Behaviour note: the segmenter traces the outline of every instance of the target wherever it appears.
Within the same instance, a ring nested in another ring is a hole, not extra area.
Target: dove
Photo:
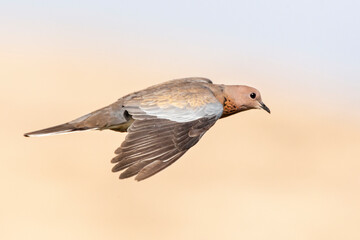
[[[121,179],[128,178],[136,175],[135,179],[140,181],[150,177],[172,164],[199,141],[202,137],[218,120],[246,110],[255,109],[263,109],[270,114],[270,109],[263,103],[260,93],[257,89],[243,85],[233,85],[213,84],[210,79],[193,77],[173,80],[149,87],[143,90],[129,94],[119,99],[114,103],[66,123],[48,128],[24,134],[25,137],[43,136],[87,130],[110,130],[128,133],[119,148],[115,150],[116,156],[110,161],[115,164],[111,171],[115,172],[122,171],[119,177]]]

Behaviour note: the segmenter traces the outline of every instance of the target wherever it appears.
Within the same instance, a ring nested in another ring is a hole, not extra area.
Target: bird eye
[[[256,94],[255,93],[251,93],[250,96],[253,100],[254,99],[256,98]]]

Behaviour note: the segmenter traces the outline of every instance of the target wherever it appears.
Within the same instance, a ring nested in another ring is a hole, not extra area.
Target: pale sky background
[[[7,50],[19,53],[32,51],[38,55],[50,53],[55,49],[67,54],[93,53],[90,57],[104,57],[116,61],[127,59],[131,63],[149,66],[155,69],[175,68],[182,69],[183,76],[198,75],[207,77],[220,76],[235,83],[247,81],[243,79],[235,79],[235,75],[261,73],[265,76],[262,80],[282,91],[301,91],[304,96],[322,96],[319,103],[340,106],[349,105],[359,107],[360,73],[360,24],[360,1],[255,1],[18,1],[2,1],[0,11],[1,46]]]
[[[360,239],[360,80],[360,1],[4,1],[0,2],[0,144],[1,148],[0,163],[0,239],[150,239],[163,240],[176,239],[319,240]],[[96,131],[40,138],[24,138],[23,133],[66,122],[104,106],[129,93],[167,80],[191,76],[209,77],[214,83],[250,85],[259,89],[266,104],[273,111],[270,115],[263,111],[247,111],[219,121],[204,136],[201,141],[170,167],[143,182],[137,182],[132,179],[120,181],[117,174],[111,173],[113,153],[126,136],[112,131]]]

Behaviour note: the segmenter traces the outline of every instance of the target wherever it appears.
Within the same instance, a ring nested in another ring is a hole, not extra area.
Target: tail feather
[[[62,124],[44,129],[27,133],[24,134],[25,137],[29,137],[44,136],[59,134],[69,133],[74,131],[87,130],[90,128],[78,128],[73,125],[74,124],[68,123],[64,123],[66,124]]]
[[[109,129],[117,131],[126,131],[127,127],[132,123],[132,119],[123,107],[122,102],[120,100],[106,107],[102,108],[78,118],[72,121],[62,124],[48,128],[23,134],[25,137],[42,136],[60,134],[68,133],[76,131],[90,130],[91,129],[97,130]]]

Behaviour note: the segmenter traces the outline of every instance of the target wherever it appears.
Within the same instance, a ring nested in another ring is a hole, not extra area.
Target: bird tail
[[[70,123],[64,123],[66,124],[62,124],[55,126],[51,127],[40,130],[35,131],[27,133],[24,134],[25,137],[33,137],[48,136],[52,135],[70,133],[76,131],[88,130],[91,128],[79,128]]]
[[[88,130],[93,129],[98,129],[96,122],[92,122],[88,123],[87,120],[93,116],[94,116],[100,113],[102,109],[98,110],[69,122],[51,127],[31,132],[27,133],[24,134],[25,137],[37,137],[54,135],[61,134],[71,133],[71,132]]]
[[[123,108],[122,102],[117,102],[113,104],[90,113],[69,122],[55,126],[40,130],[27,133],[24,134],[25,137],[46,136],[60,134],[69,133],[77,131],[92,130],[90,129],[99,130],[108,129],[125,132],[132,120],[132,119]]]

